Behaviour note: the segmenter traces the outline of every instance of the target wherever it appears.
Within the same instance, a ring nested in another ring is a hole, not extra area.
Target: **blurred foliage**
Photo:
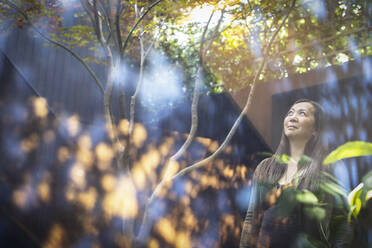
[[[162,178],[169,177],[193,161],[216,150],[219,143],[210,139],[196,139],[198,155],[187,153],[183,162],[164,165],[167,157],[174,152],[175,145],[185,140],[181,134],[165,136],[160,142],[155,140],[141,123],[135,124],[130,158],[135,163],[131,171],[133,179],[116,171],[112,165],[119,151],[103,138],[99,139],[81,127],[78,115],[69,116],[61,121],[49,123],[50,114],[44,98],[33,98],[22,112],[28,118],[8,116],[4,121],[10,129],[6,151],[9,156],[2,167],[1,183],[5,215],[34,240],[51,247],[63,247],[85,241],[92,246],[128,246],[132,241],[122,233],[122,221],[137,226],[143,214],[146,197]],[[216,17],[223,12],[224,18],[218,33],[214,38],[204,60],[205,90],[214,93],[245,87],[251,83],[269,41],[287,12],[291,1],[285,0],[236,1],[164,0],[147,15],[133,34],[124,52],[124,60],[138,66],[140,58],[138,38],[142,37],[147,45],[155,40],[155,48],[168,55],[173,63],[184,71],[184,84],[190,90],[199,60],[198,54],[201,37],[205,22],[193,18],[193,11],[207,9],[202,15],[209,15],[214,9]],[[360,58],[372,54],[370,30],[371,2],[366,0],[340,1],[326,0],[302,1],[297,2],[287,21],[270,50],[267,68],[258,80],[264,81],[286,77],[293,73],[299,73]],[[153,207],[154,220],[152,233],[145,243],[151,247],[167,246],[182,247],[191,246],[196,243],[204,247],[216,246],[221,240],[240,239],[241,216],[230,211],[237,203],[229,198],[232,189],[237,189],[250,177],[246,165],[234,165],[220,158],[210,166],[191,173],[186,177],[167,185],[158,195]],[[87,62],[95,62],[105,65],[103,52],[87,13],[78,1],[36,0],[14,0],[17,5],[43,33],[77,51],[85,47],[90,52],[83,58]],[[135,8],[142,13],[155,1],[117,1],[101,0],[98,14],[104,23],[103,33],[116,58],[120,56],[120,49],[138,19]],[[281,209],[287,211],[298,202],[305,205],[305,211],[310,218],[320,220],[325,217],[324,209],[316,196],[309,191],[298,191],[287,189],[281,195],[280,202],[288,202]],[[28,28],[26,20],[3,0],[0,4],[1,31],[3,35],[13,28]],[[371,178],[370,172],[363,180],[363,185],[353,194],[351,203],[352,213],[355,218],[370,196]],[[370,154],[370,146],[361,145],[348,147],[352,153],[336,152],[337,159]],[[37,154],[46,151],[58,138],[65,141],[55,145],[54,157],[58,160],[51,163],[39,163]],[[40,218],[41,227],[33,233],[35,225],[22,220],[40,215],[46,208],[49,212],[46,220]],[[320,187],[330,194],[344,194],[335,181],[329,180]],[[123,143],[128,132],[128,120],[121,120],[117,128]],[[228,147],[223,155],[233,157],[233,147]],[[115,26],[119,20],[119,32],[115,32]],[[213,33],[214,23],[206,33]],[[289,157],[281,157],[282,162],[288,162]],[[61,212],[66,219],[57,216]]]
[[[355,141],[351,142],[348,142],[340,146],[329,154],[325,159],[322,163],[326,165],[329,164],[334,163],[345,158],[350,158],[355,157],[372,155],[372,143],[360,141]]]
[[[263,0],[259,1],[204,1],[190,0],[176,1],[164,0],[152,9],[134,32],[125,51],[126,60],[138,65],[140,51],[137,39],[140,35],[146,43],[156,40],[155,48],[162,51],[170,57],[173,62],[184,70],[185,78],[184,82],[187,88],[193,88],[190,82],[194,78],[198,61],[198,51],[202,34],[206,21],[202,16],[208,16],[214,11],[214,18],[207,33],[212,33],[216,23],[215,19],[224,11],[224,17],[220,28],[214,37],[205,59],[205,81],[206,91],[218,93],[225,90],[242,88],[250,84],[262,58],[263,51],[287,11],[291,1],[286,0],[276,1]],[[285,25],[279,33],[279,37],[270,48],[269,59],[266,69],[258,80],[265,81],[286,77],[290,74],[299,73],[360,58],[372,54],[371,43],[371,2],[366,0],[339,1],[329,0],[298,0]],[[34,0],[15,1],[39,28],[48,33],[56,40],[70,47],[89,47],[93,52],[85,57],[85,61],[90,62],[104,63],[103,53],[87,14],[78,1]],[[120,5],[119,9],[116,1],[101,0],[99,13],[104,23],[103,32],[110,45],[118,52],[119,33],[123,43],[138,18],[135,13],[135,2],[141,14],[153,1],[119,1]],[[2,31],[6,32],[13,26],[24,27],[25,21],[7,5],[5,1],[0,1],[0,13]],[[118,13],[121,33],[115,31]]]
[[[349,193],[347,197],[348,202],[350,208],[348,216],[348,221],[351,222],[352,215],[356,220],[358,217],[358,215],[363,208],[367,210],[366,208],[368,200],[372,197],[372,173],[371,171],[362,177],[362,182]],[[362,156],[367,156],[372,155],[372,143],[360,141],[355,141],[351,142],[348,142],[338,147],[327,156],[323,162],[325,165],[333,163],[346,158],[350,158]],[[331,190],[335,192],[339,192],[333,188]]]
[[[49,111],[46,99],[39,97],[32,97],[23,104],[14,100],[0,101],[0,112],[5,115],[0,122],[2,159],[0,169],[0,189],[1,195],[0,222],[5,228],[1,230],[1,234],[5,239],[0,240],[0,245],[22,247],[64,247],[77,246],[102,247],[131,247],[132,237],[123,234],[123,229],[128,225],[134,225],[137,231],[141,222],[147,200],[155,186],[164,178],[170,177],[193,161],[213,152],[218,148],[218,142],[208,138],[197,137],[187,153],[183,155],[181,162],[164,163],[187,138],[182,134],[174,133],[153,135],[154,130],[148,129],[140,123],[134,125],[133,142],[134,146],[130,155],[134,163],[130,177],[126,173],[118,172],[115,166],[115,155],[118,151],[110,143],[106,135],[104,126],[86,128],[81,124],[78,115],[65,116],[58,119]],[[236,161],[236,148],[229,146],[219,159],[212,162],[213,166],[208,166],[194,171],[165,185],[156,196],[149,211],[153,221],[150,225],[150,232],[140,245],[144,247],[192,247],[196,244],[200,244],[204,247],[221,246],[237,246],[240,238],[242,217],[246,204],[239,203],[247,197],[245,189],[253,168],[246,164],[242,164]],[[128,120],[121,120],[117,126],[121,140],[128,131]]]
[[[350,208],[349,214],[348,217],[349,223],[351,220],[352,215],[356,220],[358,217],[358,215],[361,209],[366,209],[368,200],[372,199],[372,172],[370,172],[363,176],[362,183],[361,183],[350,192],[348,196],[348,201]]]

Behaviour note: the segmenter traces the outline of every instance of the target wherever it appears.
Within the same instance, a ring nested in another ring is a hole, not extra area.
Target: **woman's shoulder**
[[[261,170],[268,166],[272,161],[275,158],[272,156],[264,159],[257,165],[256,170]]]
[[[268,167],[271,163],[273,159],[273,157],[269,157],[267,158],[266,158],[259,163],[256,168],[254,174],[254,178],[258,179],[256,178],[260,175],[266,174],[263,172],[267,171]]]

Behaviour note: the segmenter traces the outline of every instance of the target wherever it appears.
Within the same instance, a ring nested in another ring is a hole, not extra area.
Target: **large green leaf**
[[[345,158],[349,158],[361,156],[365,156],[372,155],[372,143],[359,141],[355,141],[351,142],[348,142],[343,145],[339,146],[336,150],[332,151],[325,159],[323,162],[324,165],[330,164],[338,161]]]
[[[304,191],[297,192],[296,196],[296,200],[302,203],[309,204],[317,204],[318,202],[318,198],[311,192],[307,190],[302,190]]]
[[[305,207],[304,210],[305,213],[309,218],[314,219],[320,221],[321,221],[325,218],[326,214],[326,213],[325,209],[321,207],[316,207],[313,206],[309,207]]]
[[[336,183],[329,181],[325,181],[327,182],[323,182],[320,184],[320,188],[326,192],[334,196],[340,195],[346,198],[347,198],[347,196],[346,192],[341,186]]]

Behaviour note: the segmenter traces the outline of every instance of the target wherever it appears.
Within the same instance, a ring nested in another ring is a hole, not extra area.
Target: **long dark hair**
[[[300,160],[299,165],[304,171],[302,174],[298,187],[302,189],[316,190],[318,187],[322,169],[323,171],[322,162],[326,152],[326,148],[323,141],[324,117],[324,113],[320,104],[311,100],[305,99],[301,99],[293,103],[292,106],[298,103],[307,102],[314,106],[315,128],[315,134],[310,138],[305,147],[303,159]],[[290,150],[289,141],[283,130],[282,133],[281,140],[275,153],[271,158],[264,160],[260,167],[256,170],[255,175],[256,180],[271,184],[276,184],[286,170],[286,164],[280,163],[278,162],[277,158],[279,158],[284,154],[290,155]]]

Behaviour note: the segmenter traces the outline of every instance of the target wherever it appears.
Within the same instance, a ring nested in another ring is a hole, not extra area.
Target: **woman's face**
[[[307,102],[302,102],[295,104],[291,107],[286,116],[284,120],[284,134],[290,139],[299,139],[304,140],[306,143],[314,133],[315,135],[315,119],[314,114],[315,108],[311,103]]]

